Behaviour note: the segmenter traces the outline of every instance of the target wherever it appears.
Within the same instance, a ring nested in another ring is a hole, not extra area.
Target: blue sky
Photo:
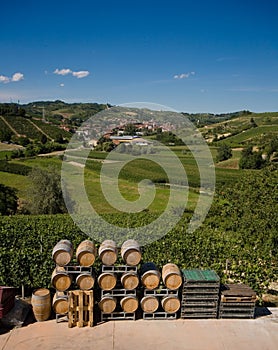
[[[54,100],[59,99],[69,102],[93,102],[119,104],[140,101],[162,104],[183,112],[206,112],[219,113],[248,109],[252,111],[278,111],[278,4],[275,0],[255,1],[244,0],[222,1],[162,1],[96,1],[92,0],[66,1],[29,1],[9,0],[1,3],[0,60],[0,102],[20,101],[22,103],[39,100]]]

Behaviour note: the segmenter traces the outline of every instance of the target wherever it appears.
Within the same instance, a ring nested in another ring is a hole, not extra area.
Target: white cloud
[[[16,82],[24,79],[24,75],[22,73],[18,72],[14,74],[13,75],[11,79],[11,81]]]
[[[90,74],[89,71],[78,71],[76,72],[72,72],[72,74],[73,76],[78,78],[78,79],[86,77]]]
[[[62,83],[58,86],[63,87],[64,87],[64,83]]]
[[[6,76],[0,75],[0,82],[5,83],[6,83],[10,82],[10,78],[9,78]]]
[[[68,68],[58,69],[57,67],[53,73],[55,74],[64,76],[70,74],[75,77],[79,79],[82,78],[86,77],[91,73],[88,71],[72,71],[72,70]]]
[[[16,73],[14,73],[12,77],[8,77],[3,75],[0,75],[0,83],[4,83],[17,82],[24,79],[24,75],[22,73],[18,72]]]
[[[190,77],[190,76],[194,76],[195,74],[195,72],[193,71],[191,72],[179,74],[174,75],[174,79],[186,79]]]
[[[64,69],[66,68],[62,69],[59,69],[61,70],[57,69],[53,72],[55,73],[53,74],[62,75],[64,76],[72,73],[72,70],[68,68]]]

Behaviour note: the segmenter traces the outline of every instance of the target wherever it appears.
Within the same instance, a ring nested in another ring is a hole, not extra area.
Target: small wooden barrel
[[[134,272],[126,272],[128,273],[124,273],[121,277],[121,282],[123,286],[123,288],[129,290],[136,289],[139,283],[139,279],[138,275]]]
[[[89,273],[82,273],[78,275],[76,279],[76,283],[81,290],[89,290],[92,288],[93,288],[95,281],[94,277]]]
[[[85,240],[81,242],[77,248],[76,253],[76,257],[79,264],[79,265],[88,267],[93,265],[95,261],[96,255],[96,250],[94,242],[93,242],[89,240]]]
[[[104,290],[110,290],[114,288],[116,286],[117,280],[116,276],[112,273],[108,272],[105,272],[100,275],[99,274],[98,281],[99,287]]]
[[[51,309],[50,291],[47,289],[42,288],[44,289],[39,289],[33,292],[31,299],[31,303],[33,308],[33,312],[36,320],[40,322],[41,321],[45,321],[50,317]]]
[[[123,260],[124,260],[126,264],[131,266],[135,266],[139,264],[141,260],[141,250],[139,245],[137,241],[131,239],[126,241],[122,244],[121,251],[121,256]]]
[[[147,289],[151,290],[157,288],[160,282],[160,279],[161,275],[158,269],[154,263],[150,262],[143,264],[142,268],[141,269],[141,282],[143,286]]]
[[[158,299],[154,296],[146,296],[142,298],[140,303],[141,307],[144,312],[151,313],[155,312],[158,308],[159,307],[159,303]]]
[[[179,288],[181,286],[182,282],[182,278],[180,270],[177,265],[176,265],[172,263],[167,263],[169,264],[164,265],[162,269],[162,278],[163,282],[168,289],[175,290]]]
[[[99,248],[99,255],[101,260],[104,265],[114,265],[117,259],[117,252],[118,254],[116,243],[112,240],[106,240],[102,242]]]
[[[70,287],[71,283],[72,280],[70,275],[68,275],[68,274],[63,267],[61,267],[57,266],[54,270],[51,277],[51,282],[54,288],[57,290],[62,292],[66,290]]]
[[[138,300],[136,296],[126,296],[120,300],[120,304],[124,312],[128,312],[131,313],[135,312],[138,308],[139,304]]]
[[[58,314],[64,314],[68,312],[69,304],[67,295],[63,292],[56,292],[53,298],[52,305],[52,307],[55,313]]]
[[[104,313],[111,313],[115,310],[116,306],[116,299],[111,296],[103,296],[99,303],[98,303],[100,310]]]
[[[64,266],[68,264],[70,261],[73,255],[73,248],[72,243],[68,240],[60,240],[54,247],[52,253],[52,257],[56,264],[60,266]]]
[[[176,296],[168,295],[161,300],[161,304],[166,313],[173,313],[177,312],[180,308],[180,301],[178,297],[179,296]]]

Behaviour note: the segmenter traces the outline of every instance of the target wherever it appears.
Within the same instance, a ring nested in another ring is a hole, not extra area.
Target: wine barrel
[[[60,240],[54,247],[52,253],[52,257],[56,264],[60,266],[64,266],[68,264],[70,261],[73,255],[73,248],[72,243],[68,240]]]
[[[160,279],[161,275],[158,269],[154,263],[150,262],[143,264],[142,268],[141,269],[141,282],[143,286],[147,289],[151,290],[157,288],[160,282]]]
[[[140,304],[143,311],[147,313],[151,313],[155,312],[158,308],[159,307],[159,303],[158,299],[154,296],[150,295],[151,296],[146,296],[142,298]]]
[[[138,308],[139,304],[138,300],[136,296],[130,296],[132,295],[124,297],[120,300],[120,304],[124,312],[131,313],[135,312]]]
[[[106,240],[102,242],[99,248],[99,255],[101,260],[104,265],[114,265],[117,259],[117,248],[116,243],[112,240]]]
[[[180,308],[180,301],[178,297],[179,296],[167,295],[169,296],[166,296],[161,300],[161,304],[166,313],[173,313],[177,312]]]
[[[172,263],[167,263],[169,264],[164,265],[162,269],[162,278],[163,282],[168,289],[175,290],[179,288],[181,286],[182,282],[182,278],[180,270],[177,265],[176,265]]]
[[[129,239],[122,244],[121,251],[121,256],[123,260],[124,260],[126,264],[131,266],[135,266],[139,264],[141,260],[141,252],[140,247],[137,241],[130,239]]]
[[[115,310],[116,306],[116,299],[111,296],[103,296],[98,305],[100,309],[103,313],[111,313]]]
[[[65,271],[64,267],[57,266],[54,270],[51,277],[51,282],[54,288],[57,290],[62,292],[66,290],[70,287],[71,283],[72,280],[70,275]]]
[[[84,272],[86,273],[82,273],[77,276],[76,281],[77,286],[82,290],[89,290],[92,288],[93,288],[95,280],[93,276],[91,274],[87,272],[88,273]]]
[[[110,290],[114,288],[116,286],[117,280],[116,276],[113,273],[109,272],[105,272],[101,274],[100,274],[98,278],[98,284],[101,289],[106,290]]]
[[[83,240],[78,246],[76,252],[76,258],[78,262],[79,265],[88,267],[93,265],[95,261],[96,255],[96,250],[94,242],[93,242],[89,240]]]
[[[53,298],[52,305],[52,307],[55,313],[58,314],[63,314],[67,313],[69,308],[69,304],[67,295],[63,292],[56,292]]]
[[[123,286],[123,288],[129,290],[136,289],[139,283],[139,278],[137,274],[138,273],[132,272],[126,272],[128,273],[124,273],[121,277],[121,282]]]
[[[33,311],[35,318],[38,322],[45,321],[50,317],[51,309],[50,291],[48,289],[42,288],[43,289],[38,289],[34,291],[31,298],[31,302],[33,309]]]

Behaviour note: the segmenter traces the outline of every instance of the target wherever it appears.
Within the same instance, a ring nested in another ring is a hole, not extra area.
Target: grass
[[[12,174],[5,172],[0,172],[0,183],[13,188],[17,189],[18,193],[17,192],[18,197],[22,199],[26,199],[26,190],[31,184],[28,178],[28,177],[22,175]]]
[[[118,183],[121,194],[126,200],[133,202],[139,199],[138,183],[145,179],[149,179],[155,183],[155,197],[152,203],[148,206],[147,210],[155,213],[162,212],[165,208],[168,202],[169,196],[168,177],[164,170],[155,162],[143,158],[139,159],[135,158],[122,167],[119,176]],[[102,192],[99,178],[102,165],[98,160],[103,160],[108,155],[103,152],[91,152],[90,156],[87,160],[86,164],[84,181],[88,198],[98,213],[111,213],[120,211],[110,205]],[[199,198],[198,186],[199,188],[199,173],[196,161],[190,151],[184,145],[171,148],[179,158],[185,170],[190,188],[188,190],[187,210],[193,211]],[[216,186],[232,183],[242,175],[243,170],[237,170],[235,165],[238,160],[240,152],[234,150],[232,159],[228,161],[217,164],[216,169]],[[63,161],[58,157],[37,157],[29,159],[13,160],[13,162],[27,165],[33,167],[39,167],[45,169],[50,166],[55,166],[59,171]],[[6,173],[1,173],[1,178],[6,179],[1,183],[17,188],[19,197],[25,198],[24,190],[30,185],[27,177]],[[171,169],[171,173],[174,179],[176,177],[175,167],[170,167],[174,164],[171,156],[162,153],[153,154],[153,159],[162,159]],[[107,164],[108,174],[113,173],[115,167],[115,163]],[[211,147],[211,155],[215,159],[217,152],[217,147]],[[179,207],[179,191],[176,192],[177,200],[176,206]],[[72,173],[76,172],[78,168],[72,165]],[[79,186],[81,182],[75,182],[72,186]],[[80,194],[78,201],[83,199]],[[72,157],[73,161],[79,160]],[[75,181],[80,181],[77,176]],[[67,160],[71,160],[69,156]]]

